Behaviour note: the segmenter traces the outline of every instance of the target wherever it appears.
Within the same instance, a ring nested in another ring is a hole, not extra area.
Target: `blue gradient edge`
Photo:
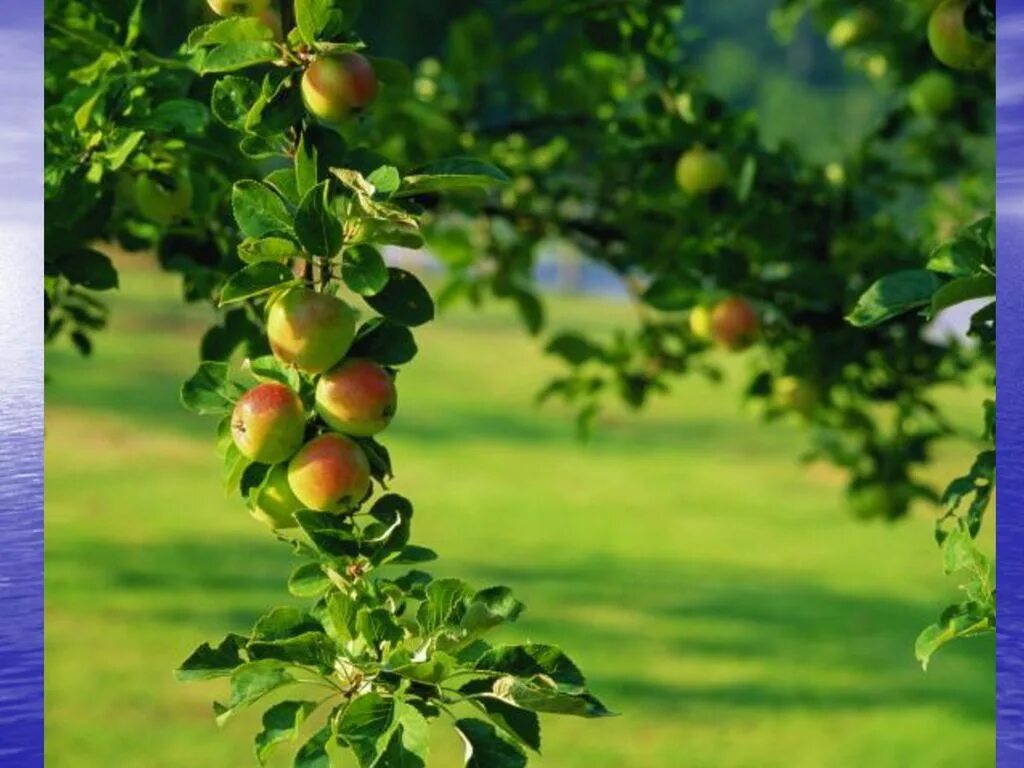
[[[43,457],[43,361],[42,357],[43,199],[43,0],[21,0],[6,4],[0,19],[0,31],[9,56],[0,96],[6,139],[0,150],[4,181],[0,189],[0,277],[8,290],[0,317],[7,332],[3,351],[6,380],[0,393],[0,574],[0,766],[7,768],[33,768],[44,764],[44,716]],[[12,325],[11,317],[21,317],[25,327]]]
[[[1024,666],[1020,657],[1024,646],[1024,521],[1020,518],[1024,499],[1024,415],[1024,345],[1018,343],[1024,334],[1024,263],[1013,252],[1024,240],[1024,87],[1024,0],[999,0],[997,14],[997,127],[996,131],[997,247],[998,280],[997,295],[997,491],[999,509],[997,527],[997,580],[999,597],[996,662],[997,688],[997,764],[1001,766],[1024,766]]]

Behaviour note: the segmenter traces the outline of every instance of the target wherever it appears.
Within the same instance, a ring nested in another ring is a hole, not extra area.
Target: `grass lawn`
[[[926,675],[912,659],[913,638],[953,593],[954,582],[943,579],[926,512],[897,525],[857,523],[840,510],[840,478],[828,468],[797,463],[804,439],[793,424],[762,425],[739,408],[737,390],[688,379],[642,415],[610,415],[587,445],[576,441],[568,414],[554,406],[537,409],[531,399],[553,366],[505,313],[494,309],[448,315],[419,334],[421,357],[400,376],[400,413],[386,437],[396,463],[396,488],[416,503],[415,539],[442,553],[434,571],[513,587],[529,608],[508,637],[560,643],[589,675],[593,688],[620,717],[599,721],[545,719],[542,768],[970,768],[994,765],[994,645],[986,638],[941,651]],[[250,745],[257,716],[243,716],[218,732],[209,701],[224,694],[224,683],[178,685],[171,671],[197,642],[248,629],[261,610],[290,600],[284,587],[292,556],[222,492],[211,421],[189,415],[177,405],[177,386],[192,372],[209,309],[181,305],[177,280],[126,261],[110,331],[100,335],[91,361],[61,346],[48,351],[46,519],[47,765],[53,768],[169,768],[255,765]],[[589,300],[562,300],[555,322],[604,323],[628,317],[628,308]],[[942,450],[934,476],[948,477],[969,462],[971,447],[951,444]],[[430,767],[461,766],[455,737],[439,730]],[[960,420],[976,423],[975,397],[958,397]]]

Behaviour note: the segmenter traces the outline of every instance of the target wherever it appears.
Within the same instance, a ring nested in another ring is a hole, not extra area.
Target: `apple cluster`
[[[271,465],[266,479],[252,500],[252,515],[276,529],[295,527],[294,513],[304,509],[341,514],[356,508],[370,492],[371,479],[369,459],[355,439],[375,436],[389,425],[398,406],[394,372],[369,359],[347,356],[355,334],[355,313],[342,299],[304,287],[291,287],[271,301],[267,314],[267,337],[275,359],[315,381],[314,407],[309,414],[299,394],[286,384],[276,381],[262,382],[246,392],[236,403],[230,418],[231,437],[238,450],[251,461]]]

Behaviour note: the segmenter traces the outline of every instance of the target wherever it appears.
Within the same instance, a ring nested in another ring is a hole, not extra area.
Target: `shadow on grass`
[[[693,708],[855,710],[900,706],[942,706],[970,719],[993,720],[993,657],[991,641],[955,646],[936,660],[936,671],[924,675],[910,656],[914,634],[932,618],[933,606],[888,596],[850,594],[767,570],[740,570],[696,564],[646,563],[640,559],[598,558],[561,568],[499,567],[457,560],[442,561],[446,571],[458,570],[479,586],[507,582],[536,612],[527,611],[519,625],[502,632],[505,641],[558,642],[591,670],[591,683],[613,708],[690,715]],[[48,550],[48,593],[55,607],[74,606],[80,599],[134,614],[143,622],[192,626],[205,639],[248,628],[268,606],[293,602],[284,585],[295,560],[285,546],[271,541],[178,540],[152,544],[125,544],[96,540]],[[720,683],[672,680],[668,670],[677,665],[700,669],[702,663],[743,673],[743,680]]]

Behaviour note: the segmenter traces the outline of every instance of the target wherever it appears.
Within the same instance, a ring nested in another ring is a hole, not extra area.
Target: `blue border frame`
[[[1024,660],[1021,656],[1024,640],[1024,524],[1020,514],[1024,501],[1024,393],[1024,345],[1019,343],[1024,334],[1024,263],[1014,249],[1024,242],[1024,0],[1000,0],[998,5],[997,90],[997,242],[998,278],[997,301],[997,492],[999,508],[997,528],[997,580],[1000,596],[997,631],[997,757],[999,766],[1024,765]]]
[[[44,753],[43,662],[43,332],[40,311],[43,298],[43,217],[42,194],[43,164],[43,0],[20,0],[6,3],[0,18],[0,42],[6,54],[4,67],[0,69],[0,108],[4,117],[0,155],[0,277],[6,293],[0,308],[0,323],[5,335],[1,356],[4,380],[0,392],[0,605],[0,766],[19,768],[42,766]]]

